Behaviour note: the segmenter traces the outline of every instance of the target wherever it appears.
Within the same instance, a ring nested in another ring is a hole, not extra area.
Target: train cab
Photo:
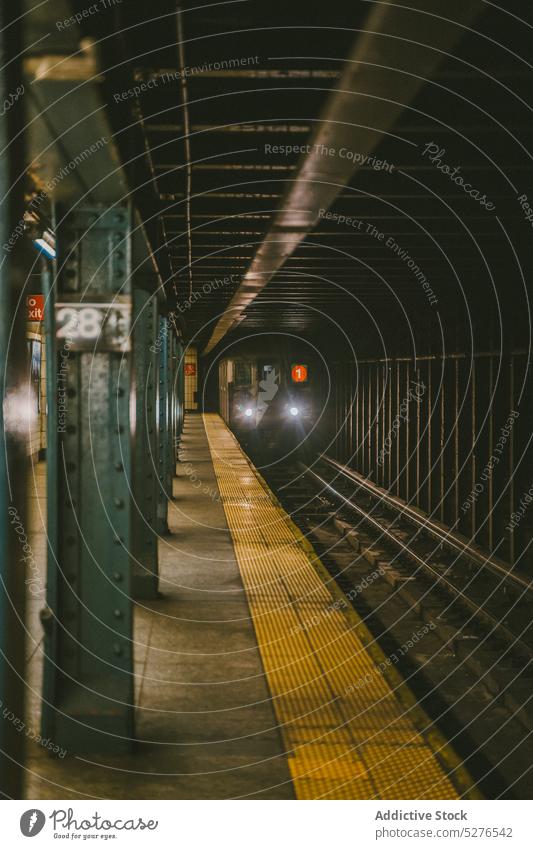
[[[312,431],[321,407],[317,364],[305,351],[303,356],[290,358],[268,354],[228,357],[221,361],[219,368],[220,409],[224,418],[244,446],[257,456],[257,452],[281,459],[288,452],[292,452],[301,447]]]

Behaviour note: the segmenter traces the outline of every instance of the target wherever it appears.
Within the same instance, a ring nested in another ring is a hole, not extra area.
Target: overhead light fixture
[[[294,417],[298,416],[299,412],[299,410],[298,408],[293,406],[294,407],[290,407],[290,411],[289,409],[290,414]]]

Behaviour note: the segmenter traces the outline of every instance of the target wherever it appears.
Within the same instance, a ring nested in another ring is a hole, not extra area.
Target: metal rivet
[[[124,505],[124,501],[121,499],[117,497],[114,500],[114,504],[117,508],[121,509]]]
[[[120,461],[115,463],[115,470],[119,471],[123,471],[123,467],[124,469],[122,462],[121,463]]]
[[[114,617],[117,619],[119,619],[123,618],[123,614],[121,610],[117,609],[115,609],[114,612]]]
[[[123,650],[121,646],[117,643],[116,642],[113,646],[113,651],[115,655],[121,655],[123,654]]]
[[[115,572],[113,576],[115,581],[120,582],[122,581],[122,574],[118,572]]]

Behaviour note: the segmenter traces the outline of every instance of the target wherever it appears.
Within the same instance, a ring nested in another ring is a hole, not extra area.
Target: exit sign
[[[44,295],[38,294],[28,296],[26,301],[27,307],[27,321],[44,321]]]

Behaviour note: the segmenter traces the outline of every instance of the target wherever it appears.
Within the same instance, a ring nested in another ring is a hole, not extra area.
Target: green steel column
[[[160,344],[159,365],[159,428],[158,451],[159,488],[158,503],[158,531],[162,534],[168,533],[168,503],[172,496],[172,482],[173,472],[171,468],[169,445],[172,441],[170,421],[171,366],[170,351],[170,328],[166,317],[161,316],[159,320],[159,340]]]
[[[71,754],[130,749],[133,735],[133,661],[130,556],[131,542],[129,481],[131,477],[130,388],[130,335],[131,313],[130,269],[130,215],[128,209],[79,209],[69,214],[58,233],[58,271],[55,325],[57,352],[57,430],[51,435],[50,454],[57,461],[57,539],[49,557],[44,677],[43,732]]]
[[[183,404],[184,400],[183,395],[184,367],[184,350],[182,340],[174,335],[174,364],[173,387],[175,419],[174,444],[174,462],[179,461],[179,448],[183,426]]]
[[[184,370],[185,348],[182,340],[177,340],[177,368],[178,368],[176,381],[177,391],[177,399],[178,419],[177,430],[176,453],[180,443],[184,424]]]
[[[133,334],[133,354],[135,378],[136,418],[134,446],[132,525],[133,529],[132,574],[132,593],[135,598],[156,598],[158,590],[158,553],[157,512],[159,487],[158,468],[158,395],[160,339],[158,333],[158,318],[157,295],[135,285],[133,295],[134,311]]]
[[[26,463],[25,436],[28,431],[27,383],[28,371],[26,356],[24,302],[21,296],[23,291],[24,237],[15,232],[21,226],[23,211],[23,187],[19,179],[25,168],[24,150],[20,137],[15,144],[13,139],[23,125],[23,95],[16,95],[21,84],[20,65],[21,47],[17,5],[1,0],[0,9],[0,103],[9,102],[9,98],[15,98],[14,104],[0,120],[0,143],[3,151],[0,163],[0,509],[0,798],[22,798],[24,738],[16,723],[24,720],[24,659],[25,573],[27,553],[23,550],[28,529],[25,514]]]
[[[169,377],[170,420],[171,426],[170,437],[168,445],[169,485],[170,496],[172,497],[172,482],[176,473],[176,448],[177,422],[177,407],[176,378],[178,366],[178,359],[176,346],[178,341],[171,325],[169,323]]]
[[[44,324],[46,355],[47,441],[46,455],[47,463],[47,606],[41,613],[43,625],[48,634],[48,648],[51,656],[55,656],[57,651],[57,629],[52,626],[51,611],[57,609],[57,602],[59,570],[51,567],[52,562],[57,565],[56,556],[58,541],[58,441],[57,437],[59,408],[63,411],[65,399],[64,387],[58,385],[58,356],[55,332],[55,269],[47,265],[42,274],[42,289],[45,300],[44,315]],[[43,702],[53,704],[55,689],[55,675],[45,675],[43,681]]]
[[[176,347],[177,339],[174,333],[170,327],[170,350],[171,372],[170,376],[171,384],[171,440],[169,448],[170,464],[172,470],[172,464],[175,465],[176,459],[177,417],[177,405],[176,386],[177,364],[177,351]],[[173,468],[172,476],[176,470]]]

